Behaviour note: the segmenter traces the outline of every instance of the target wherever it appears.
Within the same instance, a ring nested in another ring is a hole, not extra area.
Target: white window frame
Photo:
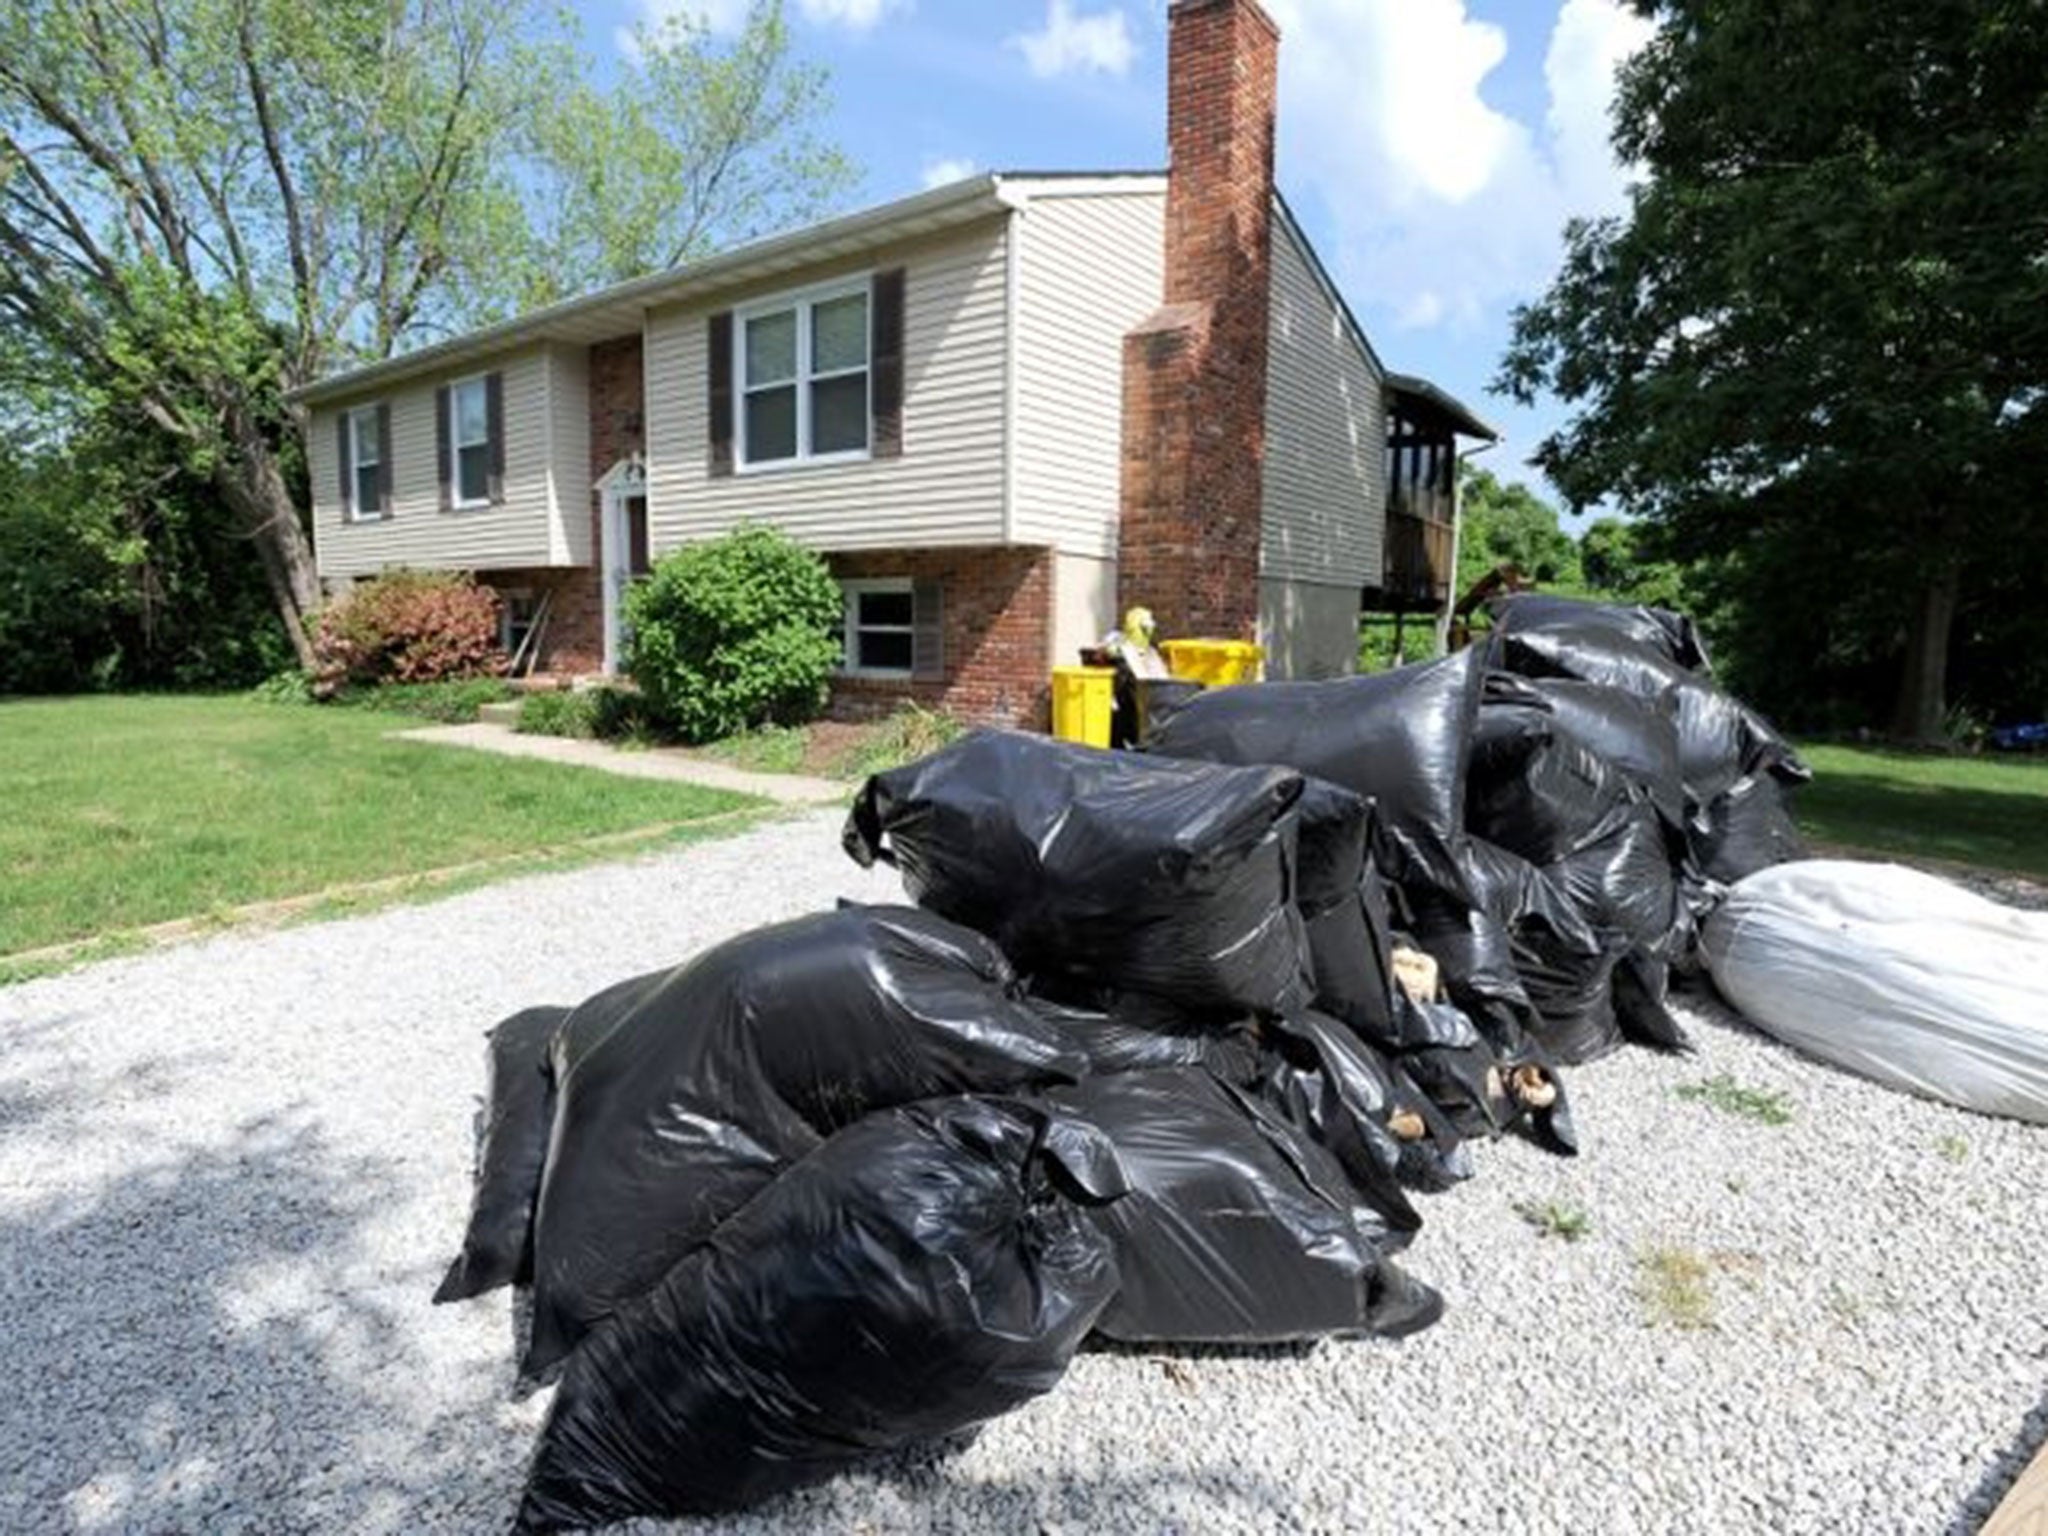
[[[772,473],[793,468],[862,462],[873,458],[873,274],[869,273],[769,296],[735,309],[733,326],[734,468],[736,474]],[[747,399],[751,391],[746,372],[746,338],[748,321],[792,310],[797,318],[796,372],[792,380],[759,387],[765,389],[794,386],[796,399],[796,452],[793,456],[757,462],[751,461],[747,439]],[[858,373],[865,375],[863,420],[866,440],[861,448],[819,454],[810,452],[812,385]],[[854,295],[867,299],[868,333],[863,366],[816,373],[812,369],[813,315],[817,306]]]
[[[486,374],[479,373],[453,381],[448,387],[447,395],[449,459],[446,469],[449,487],[449,504],[452,510],[466,510],[490,506],[488,453],[490,440],[489,389]],[[485,432],[481,440],[465,443],[460,436],[461,412],[459,406],[460,392],[472,386],[482,393],[484,401]],[[487,458],[484,495],[465,499],[462,494],[461,457],[464,447],[473,448],[485,447]]]
[[[390,514],[381,491],[383,463],[390,450],[380,437],[378,458],[372,462],[379,471],[379,495],[376,510],[366,511],[362,504],[360,471],[363,466],[360,445],[363,418],[368,417],[374,421],[380,409],[378,403],[347,409],[349,457],[349,502],[347,510],[348,522],[380,522]]]
[[[839,673],[844,676],[899,680],[909,679],[915,675],[915,610],[914,581],[908,577],[844,579],[840,584],[844,598],[843,619],[843,658]],[[858,626],[858,597],[865,593],[895,594],[910,597],[913,605],[911,623],[902,626],[884,625],[864,626],[871,631],[906,634],[911,638],[912,656],[911,663],[901,668],[857,666],[859,632],[863,626]]]

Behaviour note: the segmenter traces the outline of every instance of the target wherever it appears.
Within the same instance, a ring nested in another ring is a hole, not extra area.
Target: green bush
[[[315,702],[310,676],[296,668],[288,668],[274,673],[249,690],[249,697],[256,702],[279,704],[310,704]]]
[[[560,690],[527,694],[514,729],[519,733],[586,739],[596,736],[600,706],[596,692]]]
[[[631,740],[647,742],[660,734],[649,717],[646,702],[638,692],[628,688],[605,686],[589,691],[593,702],[593,730],[597,738],[609,741]]]
[[[829,675],[839,661],[843,598],[824,561],[771,528],[744,527],[722,538],[678,550],[658,563],[649,579],[629,592],[626,611],[632,632],[630,671],[654,716],[688,741],[703,742],[765,726],[805,723],[822,709]]]
[[[838,777],[861,781],[873,775],[888,771],[938,751],[962,736],[966,728],[953,716],[909,702],[886,720],[834,769]]]
[[[482,705],[512,698],[515,690],[505,680],[495,677],[476,677],[425,683],[391,683],[346,689],[334,696],[334,702],[422,718],[449,724],[472,723],[479,718]]]
[[[498,674],[506,663],[498,642],[498,595],[466,574],[397,570],[362,584],[318,615],[314,637],[316,694],[327,698],[351,686],[387,683],[421,683]]]

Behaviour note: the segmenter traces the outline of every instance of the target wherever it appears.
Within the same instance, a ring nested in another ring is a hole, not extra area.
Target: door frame
[[[637,452],[614,465],[598,482],[600,501],[597,560],[602,597],[604,636],[604,672],[615,676],[620,670],[623,635],[623,595],[631,576],[630,532],[626,513],[627,502],[635,498],[645,499],[647,492],[646,465]]]

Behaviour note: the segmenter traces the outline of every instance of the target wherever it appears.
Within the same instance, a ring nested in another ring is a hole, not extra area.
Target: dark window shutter
[[[913,622],[912,675],[918,680],[940,680],[945,676],[942,586],[936,581],[918,581],[913,583]]]
[[[393,454],[391,432],[391,414],[388,402],[377,405],[377,429],[379,445],[378,490],[379,504],[377,510],[381,515],[389,515],[393,509]]]
[[[876,458],[899,458],[903,450],[903,332],[906,273],[899,268],[877,273],[872,282],[871,309],[870,390],[872,418],[871,453]]]
[[[450,390],[445,385],[436,389],[434,399],[437,479],[439,490],[439,507],[441,511],[449,511],[453,504],[451,477],[451,449]]]
[[[354,515],[353,500],[353,449],[350,412],[343,410],[337,418],[337,456],[342,514],[346,520]]]
[[[733,313],[728,310],[711,315],[708,324],[708,375],[709,473],[715,477],[730,476],[734,469]]]
[[[488,446],[488,500],[495,505],[505,500],[505,450],[503,412],[503,375],[497,371],[486,375],[485,385]]]

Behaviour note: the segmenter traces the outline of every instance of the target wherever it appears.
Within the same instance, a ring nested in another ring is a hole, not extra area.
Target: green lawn
[[[1824,744],[1800,749],[1815,771],[1815,781],[1797,794],[1794,807],[1804,831],[1822,841],[1906,856],[1945,859],[2048,878],[2048,759],[2012,757],[1952,757]]]
[[[327,888],[563,845],[596,835],[703,818],[755,803],[746,797],[680,784],[625,779],[585,769],[385,739],[420,722],[369,710],[262,704],[234,697],[109,696],[0,703],[0,955]]]

